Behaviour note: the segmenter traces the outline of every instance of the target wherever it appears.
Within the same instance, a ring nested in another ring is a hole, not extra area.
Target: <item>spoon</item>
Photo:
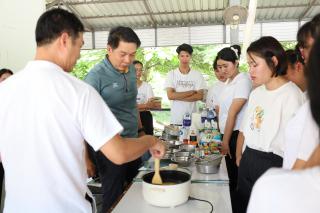
[[[160,175],[160,159],[156,158],[154,160],[154,167],[155,171],[154,175],[152,179],[152,184],[162,185],[161,184],[163,183]]]

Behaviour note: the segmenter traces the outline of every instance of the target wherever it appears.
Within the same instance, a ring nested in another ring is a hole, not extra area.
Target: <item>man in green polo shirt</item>
[[[135,58],[136,51],[141,43],[137,35],[131,28],[125,27],[118,27],[111,29],[109,34],[107,48],[108,53],[103,60],[92,68],[84,80],[94,87],[99,93],[123,127],[122,137],[131,138],[138,137],[138,113],[136,101],[137,92],[135,66],[132,63]],[[96,152],[95,155],[103,190],[103,205],[102,212],[106,212],[123,192],[123,186],[125,181],[131,181],[134,175],[136,175],[140,160],[133,161],[121,166],[114,164],[100,152]]]

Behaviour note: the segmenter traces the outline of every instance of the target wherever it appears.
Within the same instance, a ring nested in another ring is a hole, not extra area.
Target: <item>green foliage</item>
[[[104,50],[82,50],[81,53],[80,58],[77,62],[71,73],[73,75],[77,77],[78,78],[83,80],[89,71],[93,66],[99,62],[105,57],[106,51]]]
[[[153,111],[152,113],[154,121],[155,120],[159,123],[165,125],[169,125],[170,123],[170,111]]]
[[[282,45],[285,50],[291,49],[295,49],[296,43],[298,42],[281,42]]]

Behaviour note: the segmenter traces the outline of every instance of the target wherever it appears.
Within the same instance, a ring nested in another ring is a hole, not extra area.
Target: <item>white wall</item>
[[[45,0],[0,0],[0,6],[1,10],[0,15],[0,68],[5,67],[11,69],[16,72],[23,68],[28,61],[33,59],[35,52],[36,45],[35,40],[35,30],[36,22],[39,17],[45,10]]]

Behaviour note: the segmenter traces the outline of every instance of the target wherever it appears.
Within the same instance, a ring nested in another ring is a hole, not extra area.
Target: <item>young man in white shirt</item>
[[[150,148],[155,157],[161,157],[166,149],[155,137],[147,136],[136,139],[122,138],[119,134],[123,129],[99,95],[92,87],[68,74],[80,56],[80,49],[83,44],[83,37],[84,27],[78,18],[73,14],[62,9],[53,9],[44,13],[38,20],[36,30],[36,38],[37,46],[35,60],[29,62],[25,68],[1,84],[0,91],[1,104],[0,109],[0,127],[1,131],[0,140],[0,151],[5,173],[6,185],[5,183],[6,194],[4,212],[31,212],[35,213],[50,212],[92,212],[93,208],[86,183],[87,176],[85,165],[85,140],[96,150],[101,150],[104,155],[117,164],[122,164],[137,158]]]
[[[171,100],[171,124],[177,124],[181,126],[184,114],[188,112],[191,114],[196,111],[196,102],[203,99],[203,93],[206,88],[206,84],[204,79],[201,73],[197,71],[191,69],[190,64],[193,49],[190,45],[186,44],[181,44],[176,50],[180,63],[178,69],[170,71],[167,75],[165,83],[165,87],[167,91],[167,95],[169,100]]]

